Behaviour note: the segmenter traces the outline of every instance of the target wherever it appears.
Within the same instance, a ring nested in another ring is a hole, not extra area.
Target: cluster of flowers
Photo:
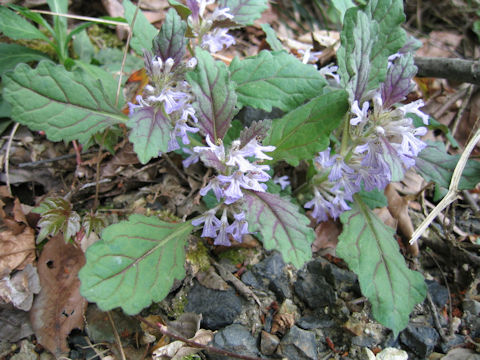
[[[215,0],[187,0],[187,6],[192,12],[188,18],[188,22],[194,34],[199,40],[200,46],[203,48],[208,48],[211,53],[217,52],[236,43],[234,37],[228,34],[228,28],[216,27],[219,22],[227,20],[232,20],[234,16],[227,11],[231,10],[228,7],[220,9],[216,8],[212,14],[206,13],[205,11],[207,5],[215,4]]]
[[[185,80],[185,72],[196,67],[197,59],[191,58],[186,64],[176,61],[172,58],[163,59],[157,55],[153,55],[145,50],[144,55],[145,68],[150,81],[145,87],[142,95],[136,97],[137,104],[128,103],[131,116],[137,108],[161,108],[171,121],[173,129],[170,134],[170,139],[167,150],[172,151],[180,149],[177,137],[181,138],[183,145],[189,145],[188,133],[195,133],[200,130],[193,125],[199,121],[195,115],[195,110],[191,104],[194,98],[189,84]],[[228,12],[229,8],[217,9],[211,14],[205,14],[206,6],[214,3],[216,0],[187,0],[187,5],[192,12],[188,19],[190,25],[200,42],[202,47],[208,48],[211,53],[216,52],[235,43],[234,38],[227,34],[228,29],[216,28],[212,30],[213,22],[234,18]]]
[[[415,159],[426,144],[418,138],[428,132],[425,127],[414,128],[410,115],[412,113],[420,117],[427,126],[429,116],[419,110],[424,104],[422,100],[418,100],[409,104],[395,107],[384,108],[381,93],[377,92],[372,96],[373,110],[369,101],[364,101],[360,110],[358,101],[354,101],[351,107],[350,130],[349,135],[354,145],[340,156],[339,152],[332,154],[332,149],[328,148],[315,158],[315,164],[319,172],[318,178],[319,182],[314,189],[314,198],[303,206],[308,209],[312,209],[312,216],[318,221],[325,221],[330,217],[336,219],[342,213],[350,209],[347,201],[353,201],[353,195],[361,190],[371,191],[375,189],[382,190],[392,181],[400,181],[407,169],[415,165]]]
[[[187,133],[197,133],[199,129],[189,125],[189,120],[197,124],[198,120],[195,115],[195,111],[192,105],[193,97],[190,90],[190,86],[184,79],[184,75],[186,70],[194,68],[197,62],[195,58],[191,58],[185,65],[181,64],[176,64],[174,59],[168,58],[164,61],[158,56],[153,55],[149,52],[145,50],[144,55],[145,68],[150,81],[145,87],[142,95],[136,96],[137,104],[129,103],[130,116],[133,114],[136,108],[161,108],[171,121],[173,128],[170,134],[170,140],[168,146],[168,151],[176,150],[180,148],[176,137],[182,138],[183,145],[190,143]]]
[[[202,237],[215,238],[214,245],[231,245],[229,234],[237,241],[241,243],[243,235],[248,233],[248,226],[242,206],[242,200],[244,196],[242,189],[265,192],[268,187],[263,183],[270,179],[270,175],[266,172],[271,168],[267,165],[258,164],[257,162],[266,159],[273,159],[264,153],[275,150],[275,146],[263,146],[254,138],[242,146],[240,140],[233,141],[227,154],[223,144],[220,140],[218,145],[212,142],[208,134],[206,140],[208,147],[194,147],[193,151],[199,155],[192,162],[198,161],[198,157],[208,166],[214,168],[220,173],[212,178],[207,185],[200,190],[200,194],[204,196],[211,190],[221,204],[207,212],[202,216],[192,221],[193,226],[203,225]],[[227,211],[232,213],[234,220],[232,224],[228,223]],[[223,206],[223,212],[220,219],[216,218],[216,213]],[[250,161],[253,156],[256,160]]]

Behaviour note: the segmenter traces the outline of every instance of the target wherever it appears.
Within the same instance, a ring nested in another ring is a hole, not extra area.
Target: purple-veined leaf
[[[153,48],[154,54],[160,57],[165,62],[168,58],[172,58],[175,62],[175,66],[179,64],[185,53],[185,46],[186,44],[185,33],[187,26],[186,22],[184,22],[174,9],[170,9],[167,13],[166,17],[158,34],[153,41]]]
[[[218,139],[223,139],[230,126],[231,121],[237,110],[235,106],[237,99],[235,91],[235,84],[230,80],[230,76],[226,66],[223,62],[215,61],[207,51],[197,48],[196,51],[196,56],[198,63],[195,70],[187,74],[187,79],[192,87],[192,91],[196,97],[196,101],[193,105],[195,109],[198,120],[198,127],[215,142]]]
[[[415,66],[412,54],[407,53],[396,60],[390,67],[387,72],[386,80],[381,84],[380,89],[384,107],[387,108],[396,103],[404,100],[408,94],[414,87],[412,80],[417,71],[417,67]]]
[[[104,90],[112,88],[113,77],[95,78],[88,73],[81,70],[70,72],[63,67],[48,61],[42,61],[34,70],[25,64],[19,64],[13,72],[8,72],[3,75],[4,86],[3,93],[4,98],[12,105],[12,119],[34,130],[43,130],[51,141],[65,141],[78,140],[82,143],[86,143],[92,135],[102,131],[112,125],[125,122],[126,117],[121,112],[122,101],[116,108],[115,104],[115,93]]]
[[[230,66],[231,78],[237,85],[236,90],[239,104],[243,106],[247,105],[270,112],[274,106],[284,111],[289,111],[303,104],[306,100],[317,96],[327,83],[323,76],[311,65],[304,64],[292,55],[284,51],[276,52],[271,52],[263,50],[258,55],[241,60],[235,57]]]
[[[241,143],[240,147],[242,147],[249,143],[252,139],[257,139],[260,141],[264,139],[267,135],[271,128],[272,124],[272,120],[268,119],[258,121],[254,121],[250,126],[243,129],[240,134],[239,139]]]
[[[362,292],[371,302],[373,316],[377,321],[393,330],[395,336],[408,325],[410,313],[415,305],[423,301],[426,295],[426,287],[423,276],[419,273],[408,268],[396,242],[393,229],[384,224],[362,201],[359,195],[355,195],[351,210],[342,214],[340,218],[343,224],[343,231],[339,238],[339,242],[336,249],[337,254],[346,261],[350,269],[357,274]]]
[[[261,13],[268,8],[268,0],[220,0],[218,3],[220,8],[229,7],[229,13],[234,16],[233,20],[237,23],[243,25],[252,25],[255,20],[261,17]]]
[[[143,107],[135,110],[128,120],[127,125],[131,130],[129,137],[134,146],[134,150],[142,164],[146,164],[151,158],[158,157],[163,152],[167,152],[168,146],[168,142],[170,139],[170,133],[173,129],[171,122],[162,107],[157,108],[151,107]]]
[[[128,220],[105,228],[102,234],[102,239],[88,248],[86,252],[86,263],[79,273],[81,284],[80,293],[90,301],[95,302],[104,311],[120,306],[126,313],[131,315],[139,313],[142,309],[150,305],[153,301],[157,302],[163,300],[170,290],[175,279],[182,280],[185,275],[184,265],[186,240],[193,227],[189,222],[183,223],[167,223],[156,218],[136,214],[130,216]]]
[[[285,262],[289,262],[299,269],[302,265],[311,258],[311,245],[314,239],[314,234],[313,229],[309,227],[310,220],[304,215],[300,213],[298,207],[290,202],[288,198],[265,192],[245,191],[246,217],[249,224],[249,231],[253,233],[258,232],[265,249],[270,250],[276,250],[280,252]]]
[[[205,166],[213,168],[217,170],[218,172],[223,173],[226,171],[226,167],[224,163],[221,162],[213,151],[203,151],[200,155],[200,159],[201,159]]]
[[[338,72],[340,76],[342,85],[349,91],[351,100],[360,100],[370,91],[376,89],[379,83],[384,81],[387,71],[388,57],[398,51],[404,44],[406,40],[406,34],[400,25],[404,21],[403,4],[402,0],[379,0],[370,1],[364,12],[357,8],[350,8],[345,13],[343,29],[341,33],[341,46],[337,52],[338,66]]]

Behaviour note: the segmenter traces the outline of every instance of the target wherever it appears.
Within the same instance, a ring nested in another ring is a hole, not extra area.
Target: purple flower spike
[[[206,48],[208,47],[210,53],[215,53],[223,49],[224,47],[227,48],[232,45],[235,44],[235,40],[233,36],[227,34],[228,30],[227,28],[215,28],[211,34],[207,34],[203,37],[202,42],[202,47]]]
[[[356,117],[355,117],[350,120],[350,124],[355,126],[359,124],[368,120],[368,116],[369,104],[367,101],[363,103],[362,108],[361,110],[359,107],[358,102],[359,101],[355,100],[352,105],[352,113],[356,115]]]
[[[224,193],[219,180],[216,176],[215,178],[211,179],[207,185],[199,191],[200,195],[204,196],[211,190],[213,191],[215,196],[218,202],[224,195]]]
[[[231,234],[234,239],[239,242],[242,242],[242,238],[244,234],[249,234],[248,227],[248,223],[245,219],[245,215],[244,212],[242,212],[238,214],[234,214],[235,221],[229,226],[226,228],[227,232]]]

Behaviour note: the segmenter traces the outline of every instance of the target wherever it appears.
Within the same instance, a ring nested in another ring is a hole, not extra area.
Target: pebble
[[[439,339],[439,336],[436,330],[431,327],[426,326],[422,326],[409,324],[405,330],[400,333],[400,341],[411,350],[418,356],[423,359],[427,358],[433,350],[435,346]]]
[[[220,330],[215,334],[214,339],[211,345],[217,347],[231,351],[238,354],[252,356],[258,356],[260,355],[257,348],[257,341],[251,334],[246,327],[240,324],[232,324]],[[213,360],[223,360],[230,359],[230,357],[212,353],[207,353],[207,358]]]
[[[212,330],[217,330],[233,323],[235,319],[241,312],[245,301],[241,299],[241,297],[236,294],[235,290],[231,289],[224,291],[209,289],[201,285],[196,280],[194,285],[187,295],[187,300],[188,302],[185,308],[185,312],[190,312],[198,314],[202,314],[203,318],[202,317],[201,327]]]
[[[280,339],[275,335],[269,333],[265,331],[262,331],[261,334],[260,347],[260,351],[265,355],[270,356],[268,355],[273,355],[277,348],[280,342]]]
[[[298,328],[297,326],[293,326],[283,338],[280,343],[277,350],[277,354],[288,359],[303,360],[317,360],[318,356],[317,349],[317,342],[315,338],[315,334],[312,332]]]

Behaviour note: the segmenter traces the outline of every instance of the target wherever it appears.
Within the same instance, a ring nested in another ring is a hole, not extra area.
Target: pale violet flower
[[[339,84],[340,84],[340,76],[337,74],[338,66],[332,65],[331,64],[321,68],[319,71],[322,76],[327,77],[327,76],[333,78],[336,83]]]
[[[200,195],[204,196],[211,190],[212,190],[218,202],[219,200],[225,196],[224,193],[223,189],[221,185],[222,184],[216,176],[215,178],[211,179],[207,185],[199,191]]]
[[[412,113],[420,117],[425,125],[428,125],[429,121],[429,116],[421,111],[422,110],[418,109],[424,106],[424,104],[423,100],[418,100],[411,103],[402,106],[398,108],[405,115],[408,113]]]
[[[234,239],[238,242],[242,242],[242,238],[244,234],[249,234],[248,227],[248,223],[245,219],[245,215],[244,212],[242,212],[238,214],[234,213],[233,215],[235,220],[234,221],[231,225],[227,227],[226,231],[231,234]]]
[[[355,117],[350,120],[350,124],[353,125],[358,125],[359,123],[366,122],[368,119],[368,115],[369,105],[368,101],[365,101],[362,106],[362,109],[359,108],[358,102],[359,101],[355,100],[352,105],[351,109],[352,113],[356,115],[356,117]]]
[[[214,245],[217,245],[230,246],[231,244],[230,240],[228,235],[229,235],[228,229],[229,227],[227,215],[227,210],[225,209],[224,208],[218,229],[218,234],[215,239],[214,241]]]
[[[199,155],[200,154],[195,153],[188,148],[187,147],[183,147],[185,148],[182,148],[182,151],[189,155],[187,158],[182,161],[183,166],[184,168],[188,168],[191,165],[198,162],[200,158]]]
[[[276,184],[280,185],[281,189],[283,190],[288,186],[290,185],[290,182],[287,175],[286,175],[279,177],[277,176],[273,178],[273,182]]]
[[[216,28],[210,33],[205,35],[202,39],[202,48],[208,48],[210,53],[215,53],[222,50],[224,47],[227,48],[232,45],[235,44],[235,40],[233,36],[227,34],[228,30],[227,28]]]
[[[215,145],[211,140],[208,134],[207,134],[206,138],[206,142],[208,146],[209,147],[204,147],[198,146],[193,148],[193,152],[200,153],[204,151],[212,151],[215,155],[220,161],[224,161],[225,159],[225,149],[222,142],[220,145]]]
[[[198,218],[192,220],[192,225],[195,226],[203,225],[202,237],[208,237],[215,238],[217,235],[217,231],[221,225],[221,221],[216,217],[216,208],[208,210],[205,214]]]

